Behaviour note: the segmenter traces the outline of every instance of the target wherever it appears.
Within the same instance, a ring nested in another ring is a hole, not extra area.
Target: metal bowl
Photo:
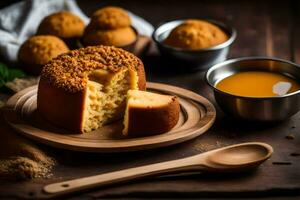
[[[169,59],[185,68],[202,70],[210,67],[215,64],[226,60],[229,50],[230,46],[236,37],[236,32],[233,28],[226,25],[220,22],[212,20],[205,20],[219,27],[228,35],[229,39],[223,43],[212,47],[194,50],[190,50],[179,48],[174,47],[164,44],[164,41],[168,36],[173,29],[179,25],[186,21],[186,19],[182,20],[176,20],[163,23],[157,27],[153,33],[152,37],[161,53],[164,58]]]
[[[294,63],[281,59],[262,57],[248,57],[244,58],[239,58],[230,60],[217,64],[210,68],[206,74],[206,82],[213,88],[215,99],[219,105],[224,111],[232,116],[240,119],[266,122],[270,122],[284,120],[297,113],[300,109],[300,90],[281,96],[256,98],[258,97],[248,97],[233,95],[222,91],[216,88],[217,83],[221,80],[238,72],[245,71],[267,71],[279,73],[290,77],[300,82],[300,66]]]

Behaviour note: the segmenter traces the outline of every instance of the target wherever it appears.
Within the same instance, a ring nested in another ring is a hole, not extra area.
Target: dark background
[[[255,55],[264,56],[273,56],[298,62],[299,58],[295,48],[299,42],[297,38],[298,32],[297,23],[299,27],[299,16],[300,10],[299,5],[299,1],[295,0],[276,1],[268,0],[255,0],[251,1],[235,0],[145,0],[141,1],[137,0],[113,0],[109,1],[105,0],[77,0],[79,5],[88,16],[98,8],[107,5],[114,5],[123,7],[142,17],[155,26],[164,21],[169,20],[183,18],[204,18],[219,20],[235,27],[238,32],[238,36],[230,53],[230,57],[251,56]],[[0,1],[0,8],[19,1],[13,0],[11,1]]]

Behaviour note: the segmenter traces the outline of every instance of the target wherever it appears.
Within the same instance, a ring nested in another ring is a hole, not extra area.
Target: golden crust
[[[112,30],[89,30],[89,28],[87,28],[84,34],[83,39],[84,45],[88,46],[92,45],[108,45],[120,47],[128,45],[132,43],[136,40],[136,35],[134,31],[131,27],[126,27],[124,28],[120,28]]]
[[[61,12],[54,13],[44,18],[40,24],[38,28],[37,34],[40,35],[53,35],[64,39],[71,38],[77,38],[82,36],[85,26],[85,25],[81,18],[71,12],[63,11]]]
[[[179,101],[178,101],[177,97],[173,96],[172,101],[168,104],[164,106],[150,107],[146,105],[145,107],[128,107],[128,127],[126,135],[133,137],[140,137],[159,134],[167,132],[171,130],[177,123],[179,119],[180,107]]]
[[[81,133],[82,128],[83,124],[83,117],[82,113],[84,108],[85,91],[81,91],[74,93],[69,93],[61,88],[57,88],[52,86],[47,80],[42,77],[39,82],[37,101],[37,107],[40,114],[47,120],[57,126],[65,128],[69,130],[74,131],[77,133]]]
[[[222,43],[229,39],[225,32],[218,27],[208,22],[200,20],[188,20],[173,29],[167,38],[164,43],[170,46],[177,47],[185,49],[195,49],[208,48]]]
[[[137,69],[138,81],[138,86],[139,90],[146,90],[146,77],[144,67],[142,61],[140,67],[139,65]]]
[[[40,79],[38,93],[37,101],[39,113],[46,119],[56,125],[78,133],[82,133],[83,121],[83,117],[82,113],[84,108],[86,92],[87,74],[94,69],[105,69],[116,72],[124,67],[127,67],[136,70],[138,75],[138,86],[140,90],[145,90],[146,84],[144,68],[143,64],[137,57],[130,53],[118,48],[105,46],[94,46],[72,51],[68,53],[58,57],[45,66]]]
[[[109,6],[110,7],[105,7],[94,12],[92,17],[91,20],[91,25],[97,29],[116,29],[130,26],[131,25],[131,21],[129,16],[127,12],[123,9],[119,7],[115,7]]]
[[[37,74],[41,71],[43,65],[47,63],[52,59],[63,53],[65,53],[69,51],[69,49],[64,42],[60,39],[54,36],[47,35],[44,35],[40,36],[33,36],[23,43],[19,50],[18,54],[18,58],[20,62],[23,66],[25,70],[29,71],[30,73]]]
[[[65,54],[61,55],[56,58],[52,60],[46,65],[45,65],[41,74],[41,77],[46,80],[55,87],[64,89],[66,91],[74,93],[85,89],[88,79],[88,74],[92,71],[98,69],[104,69],[112,72],[116,72],[123,68],[127,68],[136,70],[139,74],[139,80],[142,84],[140,85],[145,85],[145,77],[143,68],[143,64],[140,59],[128,52],[119,48],[114,47],[110,46],[92,46],[94,47],[89,47],[71,51]]]

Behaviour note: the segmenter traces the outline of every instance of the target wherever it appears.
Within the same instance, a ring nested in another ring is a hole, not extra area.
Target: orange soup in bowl
[[[267,97],[282,96],[296,91],[300,89],[300,84],[294,79],[279,73],[274,72],[260,71],[247,71],[245,72],[240,72],[225,78],[216,84],[216,88],[222,91],[233,95],[249,97]]]

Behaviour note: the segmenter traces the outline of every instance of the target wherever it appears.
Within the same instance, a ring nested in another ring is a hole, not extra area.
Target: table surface
[[[37,179],[32,181],[18,182],[0,182],[0,195],[15,197],[47,197],[40,191],[43,184],[53,182],[90,175],[151,163],[184,157],[226,145],[240,142],[253,141],[267,142],[273,146],[275,151],[273,156],[257,170],[249,173],[229,175],[196,173],[152,178],[89,191],[69,197],[75,199],[79,198],[138,197],[197,197],[209,198],[238,197],[245,198],[256,197],[272,199],[286,197],[297,199],[300,194],[300,156],[291,156],[291,153],[300,153],[300,112],[285,122],[266,126],[235,121],[224,115],[215,102],[211,91],[203,80],[204,72],[188,73],[177,73],[172,71],[172,64],[163,63],[158,55],[154,53],[143,57],[148,81],[159,82],[175,85],[197,92],[213,102],[217,110],[217,119],[213,127],[205,134],[191,141],[168,147],[152,150],[138,152],[115,154],[97,154],[77,153],[45,147],[58,159],[59,164],[54,170],[54,177],[50,179]],[[181,18],[207,18],[219,20],[229,24],[236,28],[238,35],[230,51],[229,58],[248,56],[271,56],[289,60],[300,63],[300,26],[300,2],[290,0],[282,1],[264,1],[204,0],[200,1],[194,0],[177,1],[173,0],[150,0],[140,1],[136,0],[126,1],[116,0],[112,2],[104,0],[78,0],[79,5],[88,16],[96,9],[106,5],[114,5],[121,6],[146,19],[155,26],[162,21]],[[295,136],[295,140],[289,140],[285,137],[291,134]]]

